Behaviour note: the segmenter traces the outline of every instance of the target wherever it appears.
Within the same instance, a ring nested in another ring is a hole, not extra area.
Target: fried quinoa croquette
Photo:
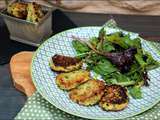
[[[27,11],[26,7],[27,9],[27,4],[25,3],[19,2],[14,3],[10,4],[7,8],[7,12],[11,15],[18,18],[25,19],[27,16]]]
[[[80,59],[73,57],[65,56],[61,55],[57,55],[57,54],[53,56],[51,61],[50,62],[50,66],[53,71],[62,72],[68,72],[73,71],[79,69],[82,65],[82,61]]]
[[[78,70],[76,71],[75,71],[67,73],[62,73],[58,75],[57,75],[56,79],[56,83],[61,89],[66,90],[70,90],[77,87],[78,86],[83,83],[89,80],[90,78],[90,72],[89,72],[85,70]]]
[[[124,109],[128,104],[129,100],[127,90],[126,88],[119,85],[109,85],[107,86],[106,86],[104,94],[102,98],[99,103],[99,106],[102,108],[107,111],[118,111]]]
[[[90,80],[88,81],[74,89],[69,92],[69,96],[71,100],[81,105],[87,106],[96,104],[97,103],[98,103],[102,96],[103,96],[105,87],[105,83],[103,81],[97,80]]]
[[[7,8],[7,12],[11,15],[18,18],[23,19],[24,19],[31,22],[36,23],[40,21],[44,15],[44,13],[43,13],[41,5],[37,4],[34,2],[27,2],[29,3],[25,2],[17,2],[10,4]]]
[[[35,23],[39,22],[44,15],[44,13],[42,11],[41,5],[34,3],[36,2],[30,2],[32,3],[28,3],[27,10],[28,12],[26,20],[27,20],[31,22]]]

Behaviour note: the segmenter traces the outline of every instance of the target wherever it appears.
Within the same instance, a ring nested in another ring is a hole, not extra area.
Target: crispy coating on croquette
[[[53,56],[51,61],[50,62],[50,66],[53,71],[62,72],[68,72],[73,71],[79,69],[82,65],[82,61],[74,57],[65,56],[61,55],[57,55],[57,54]]]
[[[103,96],[105,87],[105,83],[103,81],[97,80],[90,80],[88,81],[74,89],[69,92],[69,96],[71,100],[81,105],[87,106],[96,104],[97,103],[98,103],[102,96]]]
[[[35,23],[39,22],[44,15],[43,11],[42,13],[42,9],[41,5],[37,4],[34,2],[30,3],[28,3],[27,10],[28,12],[26,20],[30,21],[34,23]]]
[[[11,15],[18,18],[25,19],[27,15],[27,4],[25,3],[19,2],[15,2],[17,3],[13,3],[7,7],[7,12]]]
[[[14,3],[13,3],[9,5],[8,4],[7,11],[8,13],[13,16],[21,19],[24,19],[31,22],[36,23],[40,21],[44,15],[44,13],[43,13],[41,5],[37,4],[34,2],[27,2],[29,3],[25,2],[16,2]]]
[[[127,90],[126,88],[119,85],[110,85],[106,86],[103,97],[102,98],[99,103],[99,106],[105,110],[108,111],[118,111],[123,109],[127,106],[129,101],[128,96]]]
[[[70,90],[77,87],[78,86],[83,83],[89,80],[90,78],[90,72],[89,72],[85,70],[78,70],[76,71],[75,71],[67,73],[62,73],[58,75],[57,75],[56,79],[56,83],[61,89],[66,90]]]

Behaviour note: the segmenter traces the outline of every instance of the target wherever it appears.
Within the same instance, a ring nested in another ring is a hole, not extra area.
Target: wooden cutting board
[[[34,52],[30,52],[24,51],[25,52],[21,52],[16,54],[11,58],[10,65],[11,74],[12,76],[14,85],[16,89],[24,93],[28,96],[31,96],[36,90],[36,89],[32,81],[31,77],[30,68],[32,57]]]

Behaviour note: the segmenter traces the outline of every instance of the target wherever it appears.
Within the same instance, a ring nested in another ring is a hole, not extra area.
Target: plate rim
[[[82,118],[91,119],[98,120],[96,119],[107,120],[105,119],[110,120],[119,119],[123,119],[135,116],[141,114],[150,109],[160,102],[160,96],[159,99],[154,102],[154,103],[149,106],[144,108],[144,109],[139,112],[133,114],[127,115],[123,117],[113,118],[109,117],[111,118],[105,117],[98,118],[82,115],[83,114],[73,113],[73,112],[69,110],[63,109],[56,104],[52,103],[45,94],[41,93],[37,84],[34,78],[33,73],[33,64],[36,58],[37,53],[38,53],[43,46],[44,44],[48,42],[50,38],[53,38],[65,32],[71,31],[76,29],[85,28],[101,28],[101,26],[86,26],[82,27],[78,27],[65,30],[54,35],[49,38],[42,43],[37,49],[34,53],[32,59],[30,67],[30,71],[32,80],[34,85],[35,85],[36,89],[40,95],[52,105],[60,110],[69,114],[75,116]],[[152,47],[157,53],[157,48],[156,50],[153,46]],[[146,41],[146,40],[140,37],[142,39],[140,40]],[[130,31],[122,30],[123,31],[129,32]],[[151,47],[151,44],[149,44],[150,45]]]

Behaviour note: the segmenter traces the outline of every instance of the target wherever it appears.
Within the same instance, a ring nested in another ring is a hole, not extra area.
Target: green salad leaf
[[[127,44],[128,47],[132,47],[141,48],[141,43],[139,38],[136,38],[132,40],[131,38],[130,40],[130,35],[128,34],[129,35],[124,35],[126,36],[122,37],[122,41],[126,42],[124,43]]]
[[[128,86],[136,84],[135,83],[135,81],[131,79],[127,76],[123,74],[119,73],[115,73],[114,75],[113,73],[113,77],[116,79],[116,83],[113,84],[123,85],[121,86]]]
[[[144,61],[143,57],[143,54],[139,53],[138,52],[135,56],[136,61],[138,62],[142,69],[143,68],[148,64]]]
[[[123,32],[117,32],[115,33],[114,33],[110,35],[106,35],[105,37],[106,41],[108,41],[112,43],[116,44],[122,47],[123,48],[127,49],[128,47],[128,46],[124,41],[122,35],[121,37],[122,33]]]
[[[147,58],[145,60],[147,64],[146,68],[147,70],[151,70],[156,68],[160,66],[160,62],[157,61],[153,59],[152,55],[150,54],[151,53],[145,52],[144,56],[142,56]]]
[[[77,52],[78,53],[83,53],[91,51],[90,50],[90,49],[87,45],[75,40],[71,42],[73,43],[72,44],[75,49]]]
[[[90,49],[87,45],[75,40],[74,41],[73,39],[72,44],[78,55],[76,56],[79,58],[83,58],[87,56],[87,54],[90,50]]]
[[[141,99],[142,98],[142,94],[141,89],[139,86],[133,86],[135,87],[130,87],[129,90],[130,95],[134,98],[137,99]]]
[[[140,54],[140,52],[136,54],[135,57],[136,60],[139,64],[141,68],[149,70],[156,68],[159,66],[160,66],[160,63],[153,59],[152,55],[150,53],[146,52],[142,53],[142,51]]]
[[[102,45],[103,46],[100,46],[99,42],[97,45],[97,49],[99,50],[99,48],[102,47],[101,50],[106,52],[110,52],[115,50],[115,47],[112,45],[113,44],[107,41],[104,41]]]
[[[104,59],[100,60],[93,68],[93,71],[104,76],[114,72],[117,71],[117,68],[113,66],[111,62],[106,59]]]
[[[129,34],[125,35],[121,32],[117,32],[115,33],[114,33],[110,35],[106,35],[105,39],[110,42],[118,45],[125,49],[130,48],[128,47],[132,47],[141,48],[141,42],[140,38],[136,38],[132,40],[133,39],[131,39]]]
[[[99,43],[99,41],[97,37],[92,37],[90,40],[91,45],[95,48],[96,48],[98,43]]]

